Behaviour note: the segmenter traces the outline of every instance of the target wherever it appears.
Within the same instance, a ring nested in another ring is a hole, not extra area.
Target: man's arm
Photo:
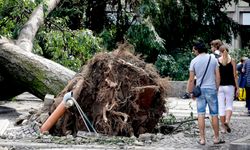
[[[188,81],[187,85],[188,83],[187,89],[188,93],[191,93],[193,90],[194,86],[194,82],[195,78],[194,80],[195,76],[194,71],[190,71],[189,73],[189,77]]]

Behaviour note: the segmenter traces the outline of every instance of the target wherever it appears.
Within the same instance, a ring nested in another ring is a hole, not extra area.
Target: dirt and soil
[[[56,97],[50,113],[52,113],[61,102],[64,96],[68,92],[73,92],[73,96],[84,111],[97,132],[107,135],[136,136],[145,133],[152,132],[154,128],[157,124],[165,111],[165,102],[164,98],[166,97],[167,80],[160,77],[154,67],[135,56],[129,51],[132,48],[125,44],[120,46],[117,50],[108,53],[108,52],[99,53],[92,58],[81,70]],[[65,114],[49,132],[55,135],[65,135],[70,132],[74,135],[79,131],[88,131],[77,109],[72,108],[67,110]]]

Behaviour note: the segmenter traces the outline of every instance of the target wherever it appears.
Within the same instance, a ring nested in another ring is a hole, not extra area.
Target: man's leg
[[[211,119],[212,117],[212,125],[214,133],[214,143],[216,144],[221,143],[220,139],[219,138],[219,123],[218,114],[219,108],[218,103],[218,99],[216,90],[208,90],[210,91],[209,93],[208,100],[209,98],[208,103],[209,108]]]
[[[218,116],[212,116],[212,125],[214,133],[214,141],[216,144],[219,140],[219,125]]]
[[[204,144],[205,142],[205,116],[203,115],[198,115],[198,123],[200,135],[200,144]]]
[[[200,144],[204,145],[206,141],[205,140],[205,121],[206,107],[207,103],[205,98],[206,90],[204,89],[200,89],[202,90],[202,94],[201,96],[197,98],[196,103],[197,101],[197,107],[198,119],[198,123],[200,135]]]

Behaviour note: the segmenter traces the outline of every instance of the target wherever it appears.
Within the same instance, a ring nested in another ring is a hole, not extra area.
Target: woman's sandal
[[[216,143],[214,140],[214,144],[221,144],[225,143],[225,141],[221,139],[219,139]]]
[[[225,128],[228,133],[231,133],[231,130],[228,124],[229,123],[224,123]]]

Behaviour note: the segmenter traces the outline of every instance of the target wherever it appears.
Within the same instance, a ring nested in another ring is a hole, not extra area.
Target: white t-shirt
[[[191,61],[189,71],[194,71],[194,73],[197,79],[196,84],[199,85],[200,85],[201,80],[204,74],[208,63],[209,57],[211,55],[204,53],[198,55]],[[215,72],[217,67],[219,67],[219,66],[218,62],[216,58],[211,56],[211,59],[205,76],[202,83],[201,88],[205,88],[216,89],[216,81]]]

